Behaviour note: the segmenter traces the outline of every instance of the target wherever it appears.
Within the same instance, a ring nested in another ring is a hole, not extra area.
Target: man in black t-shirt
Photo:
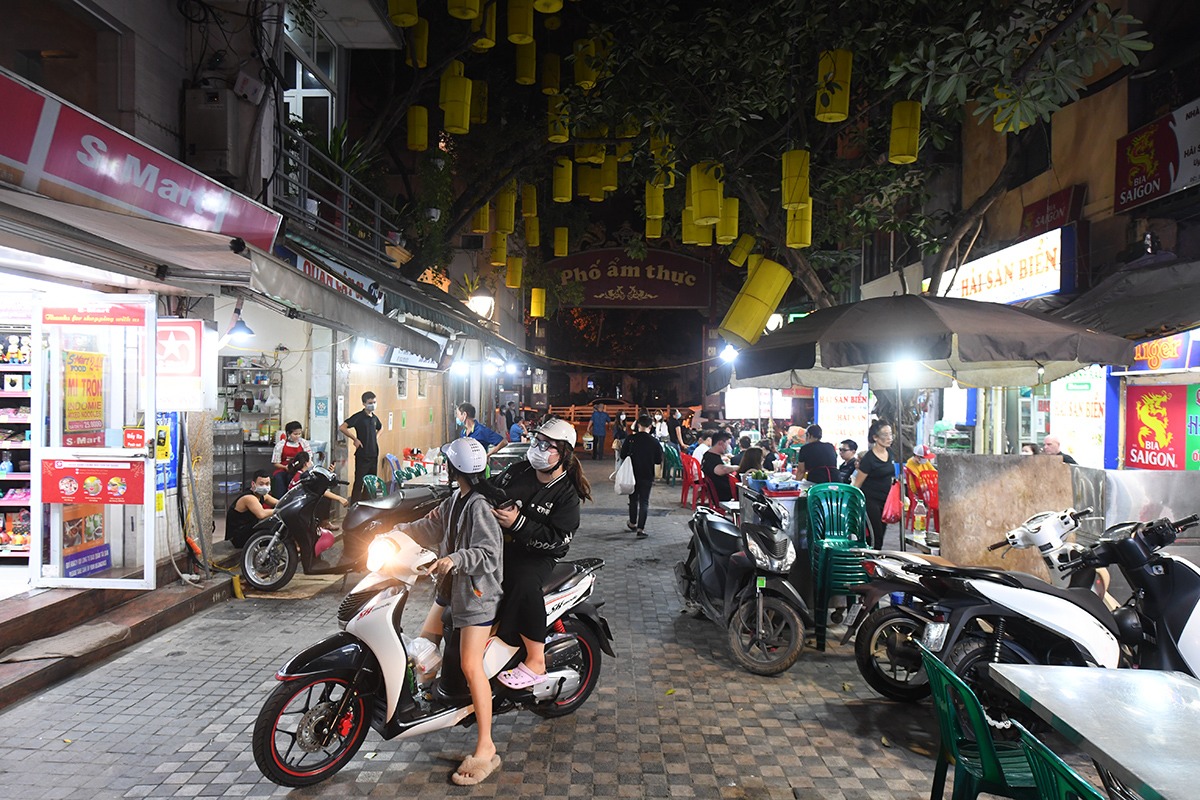
[[[711,481],[718,501],[728,501],[733,499],[733,494],[728,475],[737,475],[738,467],[725,464],[723,457],[729,448],[731,436],[728,432],[718,431],[712,435],[712,444],[704,454],[701,464],[703,474]]]
[[[806,429],[805,444],[799,449],[797,457],[797,474],[800,479],[806,479],[813,483],[839,482],[837,453],[832,444],[821,441],[823,432],[819,425],[813,424]]]
[[[377,435],[383,426],[375,413],[377,404],[375,393],[368,391],[362,394],[363,409],[347,418],[339,427],[339,431],[354,443],[355,478],[351,497],[355,500],[364,499],[363,478],[367,475],[377,475],[379,454]]]

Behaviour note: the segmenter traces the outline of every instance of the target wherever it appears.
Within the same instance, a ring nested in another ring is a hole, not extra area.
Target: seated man
[[[701,464],[702,472],[712,483],[718,501],[728,501],[733,499],[732,489],[728,475],[738,475],[739,468],[725,463],[724,457],[729,448],[732,436],[727,432],[719,431],[712,434],[710,447],[704,455]]]
[[[227,511],[225,538],[241,549],[250,539],[257,522],[274,514],[274,510],[277,500],[270,495],[271,478],[268,472],[260,469],[255,472],[249,485],[235,500]]]

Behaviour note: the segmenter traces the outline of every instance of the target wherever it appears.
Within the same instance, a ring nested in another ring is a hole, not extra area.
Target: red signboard
[[[620,247],[580,252],[548,262],[549,269],[557,271],[562,286],[576,284],[582,288],[582,299],[576,304],[580,307],[652,308],[710,308],[710,268],[705,262],[665,250],[650,250],[645,258],[632,258]]]
[[[1159,470],[1182,470],[1186,466],[1187,386],[1129,386],[1126,391],[1125,446],[1125,467]]]
[[[0,177],[52,198],[71,203],[238,237],[269,252],[283,217],[197,171],[145,145],[117,129],[9,74],[0,70],[0,107],[5,108],[5,123],[0,128]]]
[[[71,504],[80,503],[111,505],[138,505],[144,502],[145,467],[142,461],[85,461],[47,460],[42,462],[42,502]]]
[[[100,304],[86,306],[63,308],[43,308],[43,324],[76,325],[139,326],[145,325],[145,309],[142,305],[124,304]]]
[[[126,449],[141,449],[146,446],[145,431],[143,428],[123,428],[123,447]]]
[[[1062,227],[1077,221],[1081,218],[1085,191],[1085,185],[1075,185],[1059,191],[1041,200],[1024,207],[1019,235],[1024,238]]]

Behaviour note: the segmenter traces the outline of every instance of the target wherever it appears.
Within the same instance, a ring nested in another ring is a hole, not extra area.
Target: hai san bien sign
[[[556,273],[562,286],[577,284],[582,287],[582,296],[576,305],[580,307],[607,308],[708,308],[710,304],[710,268],[705,262],[669,251],[650,250],[645,258],[631,258],[622,248],[610,248],[587,251],[556,259],[547,264]]]

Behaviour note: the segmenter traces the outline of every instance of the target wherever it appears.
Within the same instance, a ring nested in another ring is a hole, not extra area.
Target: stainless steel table
[[[1106,770],[1145,800],[1192,800],[1200,796],[1200,766],[1197,762],[1195,736],[1200,727],[1200,681],[1182,673],[1147,670],[1115,670],[1083,667],[992,664],[988,666],[995,681],[1093,758],[1099,768]]]

